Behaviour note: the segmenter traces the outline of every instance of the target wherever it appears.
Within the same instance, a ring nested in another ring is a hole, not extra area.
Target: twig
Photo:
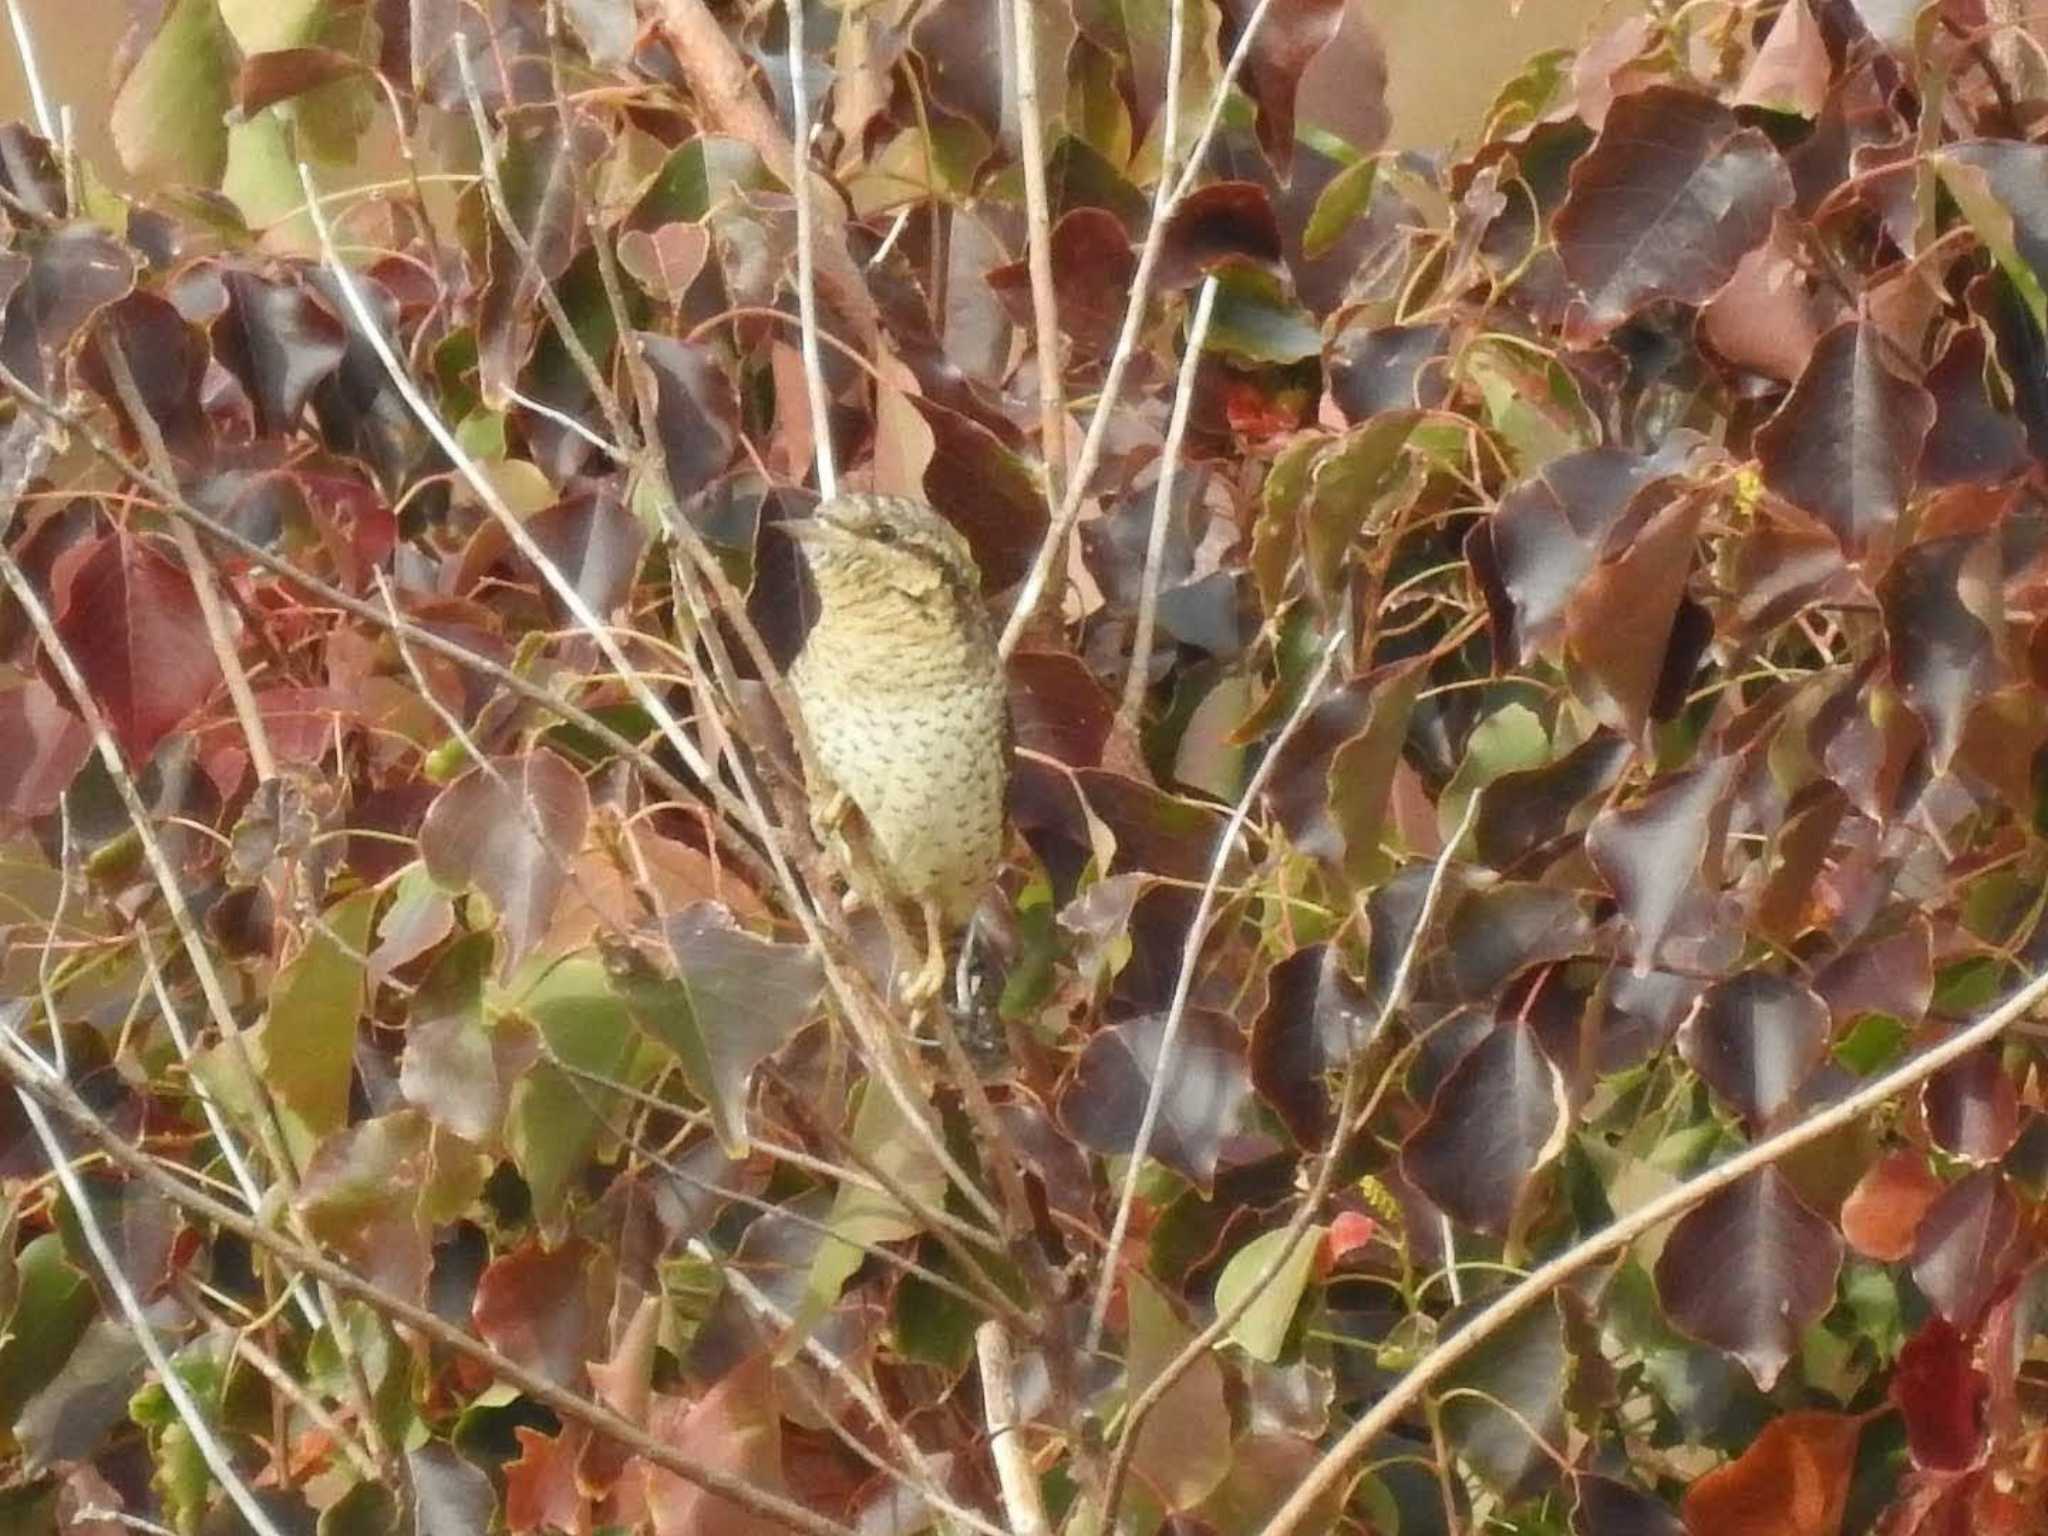
[[[193,1046],[165,983],[162,967],[145,923],[136,921],[134,930],[150,987],[209,1127],[248,1209],[255,1215],[263,1209],[262,1192],[237,1138],[232,1133],[213,1094],[192,1067]],[[326,1322],[306,1287],[295,1278],[291,1282],[292,1293],[308,1325],[317,1330]]]
[[[1085,1354],[1095,1351],[1117,1279],[1120,1254],[1143,1168],[1164,1099],[1172,1057],[1191,991],[1197,962],[1208,933],[1224,872],[1261,789],[1276,767],[1282,748],[1312,711],[1348,637],[1348,627],[1341,624],[1324,647],[1318,665],[1246,785],[1222,831],[1185,940],[1175,984],[1152,1069],[1145,1106],[1131,1152],[1086,1333]]]
[[[59,129],[42,80],[31,33],[20,9],[19,0],[7,0],[9,19],[23,73],[25,77],[37,126],[42,137],[54,146],[59,143]]]
[[[1536,1268],[1433,1349],[1390,1389],[1324,1455],[1262,1531],[1260,1536],[1285,1536],[1298,1529],[1315,1504],[1337,1486],[1358,1457],[1434,1383],[1551,1292],[1593,1264],[1746,1177],[1840,1129],[1994,1040],[2048,994],[2048,971],[2023,985],[2004,1003],[1979,1020],[1859,1090],[1672,1189]]]
[[[1274,1247],[1248,1285],[1179,1351],[1129,1405],[1105,1484],[1103,1525],[1112,1529],[1143,1424],[1174,1384],[1238,1322],[1287,1266],[1334,1185],[1363,1079],[1356,1056],[1382,1035],[1406,999],[1413,967],[1428,936],[1452,860],[1476,818],[1479,795],[1471,796],[1457,833],[1447,840],[1434,865],[1414,925],[1388,983],[1369,1035],[1354,1044],[1354,1057],[1346,1066],[1342,1099],[1331,1120],[1330,1138],[1305,1196]]]
[[[760,155],[767,168],[794,191],[798,161],[774,116],[753,86],[747,66],[722,25],[701,0],[660,0],[656,10],[698,107],[713,130],[744,141]],[[815,250],[819,291],[865,351],[874,352],[881,332],[879,309],[847,247],[843,217],[836,204]]]
[[[1196,376],[1210,323],[1218,282],[1212,274],[1204,280],[1190,321],[1175,396],[1159,467],[1125,688],[1114,727],[1115,733],[1135,741],[1148,686],[1164,549],[1171,516],[1176,475],[1195,388]]]
[[[836,469],[830,437],[829,403],[819,350],[816,297],[814,192],[809,160],[809,108],[805,72],[803,0],[787,0],[787,47],[794,131],[793,164],[796,217],[801,352],[810,411],[817,478],[821,496],[830,501],[837,493]]]
[[[0,579],[13,593],[50,662],[74,702],[134,830],[206,1000],[210,1017],[237,1069],[252,1086],[256,1102],[253,1116],[260,1145],[289,1197],[297,1196],[298,1177],[275,1100],[249,1049],[175,869],[153,827],[150,814],[114,740],[104,714],[40,597],[5,544],[0,542]],[[373,1397],[351,1334],[346,1333],[332,1295],[324,1292],[319,1298],[353,1391],[355,1409],[365,1434],[395,1479],[396,1469],[372,1408]],[[293,1197],[285,1201],[286,1218],[303,1236],[305,1223]]]
[[[1193,185],[1220,120],[1225,101],[1273,0],[1259,0],[1240,36],[1215,90],[1208,114],[1190,149],[1186,169],[1178,181],[1174,180],[1170,154],[1164,151],[1149,222],[1117,341],[1065,497],[1040,544],[1003,631],[998,647],[1005,660],[1013,652],[1046,598],[1049,579],[1064,555],[1066,542],[1083,509],[1088,488],[1101,455],[1149,303],[1150,291],[1170,219]],[[1168,133],[1177,110],[1178,51],[1180,44],[1180,6],[1176,3],[1170,42]]]
[[[0,1049],[0,1070],[95,1143],[107,1157],[169,1201],[316,1277],[334,1290],[361,1300],[394,1322],[478,1364],[534,1401],[615,1441],[646,1460],[753,1513],[812,1536],[855,1536],[849,1528],[721,1469],[688,1458],[611,1409],[563,1387],[456,1328],[431,1311],[381,1288],[308,1246],[301,1245],[173,1177],[106,1124],[68,1085],[28,1071],[17,1051]]]
[[[207,1418],[165,1352],[153,1326],[114,1255],[98,1219],[35,1094],[17,1086],[17,1095],[51,1168],[62,1187],[105,1282],[211,1473],[252,1529],[261,1536],[282,1536],[237,1469]],[[19,1079],[22,1069],[10,1044],[7,1063],[9,1071]]]
[[[1012,1536],[1050,1536],[1036,1470],[1022,1439],[1015,1394],[1014,1363],[1010,1341],[1000,1321],[983,1322],[976,1334],[985,1423]],[[1103,1529],[1113,1529],[1113,1522],[1105,1519]]]
[[[1046,153],[1037,68],[1036,0],[1011,0],[1017,63],[1017,103],[1027,222],[1027,258],[1032,297],[1043,461],[1048,506],[1062,505],[1062,475],[1065,451],[1065,409],[1063,363],[1051,245],[1050,201],[1046,173]]]

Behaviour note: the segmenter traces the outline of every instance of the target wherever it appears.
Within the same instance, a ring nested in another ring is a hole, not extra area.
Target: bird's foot
[[[932,904],[924,903],[923,912],[927,942],[927,951],[923,965],[902,987],[901,996],[905,1004],[914,1012],[919,1012],[939,998],[948,979],[942,915]]]
[[[851,800],[844,789],[836,789],[821,803],[813,802],[811,817],[814,834],[823,845],[839,832],[851,807]]]

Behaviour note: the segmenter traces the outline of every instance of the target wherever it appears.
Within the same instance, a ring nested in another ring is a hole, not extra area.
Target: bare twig
[[[1104,1527],[1114,1529],[1122,1492],[1145,1420],[1181,1377],[1243,1317],[1293,1259],[1295,1252],[1333,1187],[1363,1080],[1356,1054],[1382,1035],[1406,999],[1414,965],[1428,937],[1451,863],[1476,817],[1479,795],[1470,796],[1457,834],[1448,839],[1434,864],[1415,923],[1388,983],[1370,1033],[1354,1045],[1354,1058],[1346,1065],[1341,1103],[1331,1118],[1330,1138],[1309,1187],[1287,1227],[1247,1286],[1168,1362],[1129,1405],[1110,1466],[1102,1502]]]
[[[1049,579],[1064,558],[1067,540],[1085,505],[1087,489],[1100,458],[1149,303],[1151,288],[1170,219],[1193,185],[1221,117],[1224,103],[1273,0],[1260,0],[1245,25],[1212,98],[1208,115],[1190,150],[1185,171],[1177,181],[1172,170],[1171,127],[1177,112],[1178,53],[1181,38],[1180,5],[1175,5],[1170,36],[1166,140],[1150,218],[1119,335],[1065,495],[1040,544],[1003,631],[999,650],[1007,660],[1047,598]]]
[[[1117,734],[1135,740],[1138,730],[1149,678],[1161,570],[1181,450],[1195,390],[1196,376],[1210,323],[1218,282],[1212,274],[1204,280],[1190,321],[1172,411],[1159,465],[1127,676],[1115,727]]]
[[[1090,1313],[1085,1350],[1092,1353],[1097,1346],[1118,1275],[1119,1260],[1143,1168],[1165,1096],[1174,1050],[1189,998],[1200,953],[1207,938],[1224,872],[1258,797],[1277,764],[1280,752],[1320,699],[1321,691],[1348,640],[1348,627],[1341,624],[1324,647],[1318,665],[1246,785],[1222,831],[1185,940],[1174,989],[1162,1029],[1158,1053],[1153,1062],[1147,1096],[1108,1241],[1105,1260]]]
[[[1588,1267],[1750,1175],[1844,1127],[1994,1040],[2048,996],[2048,972],[2024,984],[2005,1002],[1976,1022],[1827,1108],[1784,1129],[1618,1219],[1532,1271],[1432,1349],[1328,1450],[1262,1531],[1260,1536],[1287,1536],[1298,1529],[1313,1507],[1342,1481],[1358,1457],[1415,1403],[1432,1385],[1534,1305]]]
[[[805,71],[803,0],[787,0],[787,46],[794,131],[792,190],[796,207],[799,312],[801,319],[801,351],[812,426],[812,435],[819,492],[827,500],[837,495],[837,476],[830,436],[829,402],[819,349],[819,328],[816,300],[814,185],[809,163],[810,117]]]
[[[1012,1536],[1050,1536],[1036,1471],[1023,1440],[1018,1417],[1011,1343],[1000,1321],[983,1322],[976,1334],[985,1423]],[[1114,1523],[1105,1519],[1103,1529],[1112,1529]]]
[[[68,1085],[39,1073],[14,1050],[0,1050],[0,1067],[17,1085],[95,1143],[108,1158],[169,1201],[260,1248],[340,1292],[363,1301],[390,1320],[474,1362],[536,1402],[615,1441],[654,1465],[767,1519],[812,1536],[854,1536],[850,1529],[779,1495],[759,1489],[743,1477],[694,1461],[617,1413],[498,1352],[427,1309],[383,1289],[310,1247],[296,1242],[171,1176],[153,1159],[110,1128]]]
[[[1062,505],[1062,474],[1065,450],[1064,374],[1051,246],[1050,202],[1046,176],[1046,153],[1037,68],[1036,0],[1011,0],[1017,63],[1017,104],[1027,220],[1027,255],[1032,298],[1043,462],[1048,506]]]
[[[749,71],[724,27],[701,0],[660,0],[656,9],[698,106],[713,129],[746,142],[783,183],[795,191],[798,161],[774,116],[753,85]],[[843,213],[834,200],[815,247],[819,292],[866,352],[874,352],[881,332],[879,311],[847,246]]]
[[[33,1093],[18,1087],[17,1094],[50,1166],[64,1190],[86,1242],[133,1335],[142,1348],[211,1473],[248,1524],[260,1536],[282,1536],[235,1466],[209,1421],[164,1350],[156,1331],[113,1253],[96,1214],[58,1140],[41,1104]],[[10,1044],[7,1065],[18,1080],[31,1056],[21,1057]]]
[[[7,0],[8,15],[22,69],[27,85],[38,132],[54,146],[59,143],[59,129],[40,72],[32,35],[22,14],[18,0]]]

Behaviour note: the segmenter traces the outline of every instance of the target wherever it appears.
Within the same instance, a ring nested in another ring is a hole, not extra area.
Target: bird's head
[[[779,525],[798,543],[826,601],[892,592],[919,599],[945,591],[967,599],[979,593],[980,573],[967,541],[949,522],[924,503],[901,497],[849,492],[822,503],[811,518]]]

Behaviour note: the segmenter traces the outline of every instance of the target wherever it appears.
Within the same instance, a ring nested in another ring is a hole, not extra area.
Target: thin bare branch
[[[1978,1021],[1823,1110],[1789,1126],[1618,1219],[1532,1271],[1428,1352],[1329,1449],[1265,1526],[1259,1536],[1291,1536],[1320,1501],[1343,1481],[1359,1456],[1420,1399],[1428,1388],[1556,1289],[1601,1260],[1737,1182],[1843,1128],[1996,1039],[2048,996],[2048,971],[2024,984],[2005,1002]]]
[[[1180,5],[1174,6],[1166,105],[1167,136],[1150,217],[1119,334],[1067,491],[1040,544],[1001,635],[999,647],[1004,659],[1011,655],[1048,597],[1050,577],[1063,563],[1068,539],[1086,504],[1087,490],[1099,461],[1149,304],[1151,287],[1172,215],[1192,188],[1220,120],[1226,98],[1243,66],[1273,0],[1260,0],[1247,21],[1216,88],[1205,121],[1189,151],[1185,172],[1176,180],[1172,171],[1171,128],[1177,114]]]
[[[1179,461],[1195,389],[1195,382],[1212,315],[1218,281],[1212,274],[1203,281],[1189,326],[1170,419],[1159,465],[1128,670],[1115,728],[1124,738],[1136,740],[1149,678],[1164,549],[1170,521]]]
[[[1118,1276],[1118,1263],[1146,1157],[1156,1128],[1199,958],[1209,932],[1224,873],[1263,786],[1276,767],[1281,750],[1314,708],[1348,639],[1348,627],[1341,624],[1323,648],[1317,667],[1307,680],[1296,703],[1247,782],[1222,831],[1187,934],[1156,1057],[1152,1065],[1147,1096],[1107,1245],[1106,1257],[1090,1313],[1085,1350],[1095,1351]]]
[[[792,154],[793,192],[796,207],[799,312],[801,319],[801,352],[810,414],[817,479],[821,496],[829,500],[837,495],[837,474],[830,437],[829,400],[820,356],[817,305],[815,186],[809,162],[810,128],[809,94],[805,77],[804,0],[786,0],[787,48],[795,141]]]
[[[59,128],[40,71],[32,34],[22,13],[19,0],[6,0],[9,20],[39,133],[53,145],[59,144]]]
[[[1015,1366],[1010,1340],[1001,1323],[992,1319],[977,1330],[976,1341],[985,1417],[991,1452],[1013,1536],[1050,1536],[1036,1470],[1022,1438],[1015,1391]]]
[[[727,1499],[750,1512],[811,1536],[855,1536],[847,1527],[721,1469],[699,1463],[608,1408],[507,1357],[423,1307],[388,1292],[308,1246],[297,1243],[177,1179],[113,1130],[66,1084],[38,1074],[15,1049],[0,1050],[0,1069],[31,1099],[56,1112],[114,1162],[165,1199],[311,1275],[338,1292],[356,1298],[398,1324],[474,1362],[540,1404],[615,1441],[657,1467]]]
[[[1036,0],[1010,0],[1017,61],[1017,105],[1027,220],[1027,254],[1032,300],[1046,502],[1055,508],[1061,505],[1066,434],[1063,361],[1051,245],[1050,200],[1046,174],[1046,148],[1038,76]]]

